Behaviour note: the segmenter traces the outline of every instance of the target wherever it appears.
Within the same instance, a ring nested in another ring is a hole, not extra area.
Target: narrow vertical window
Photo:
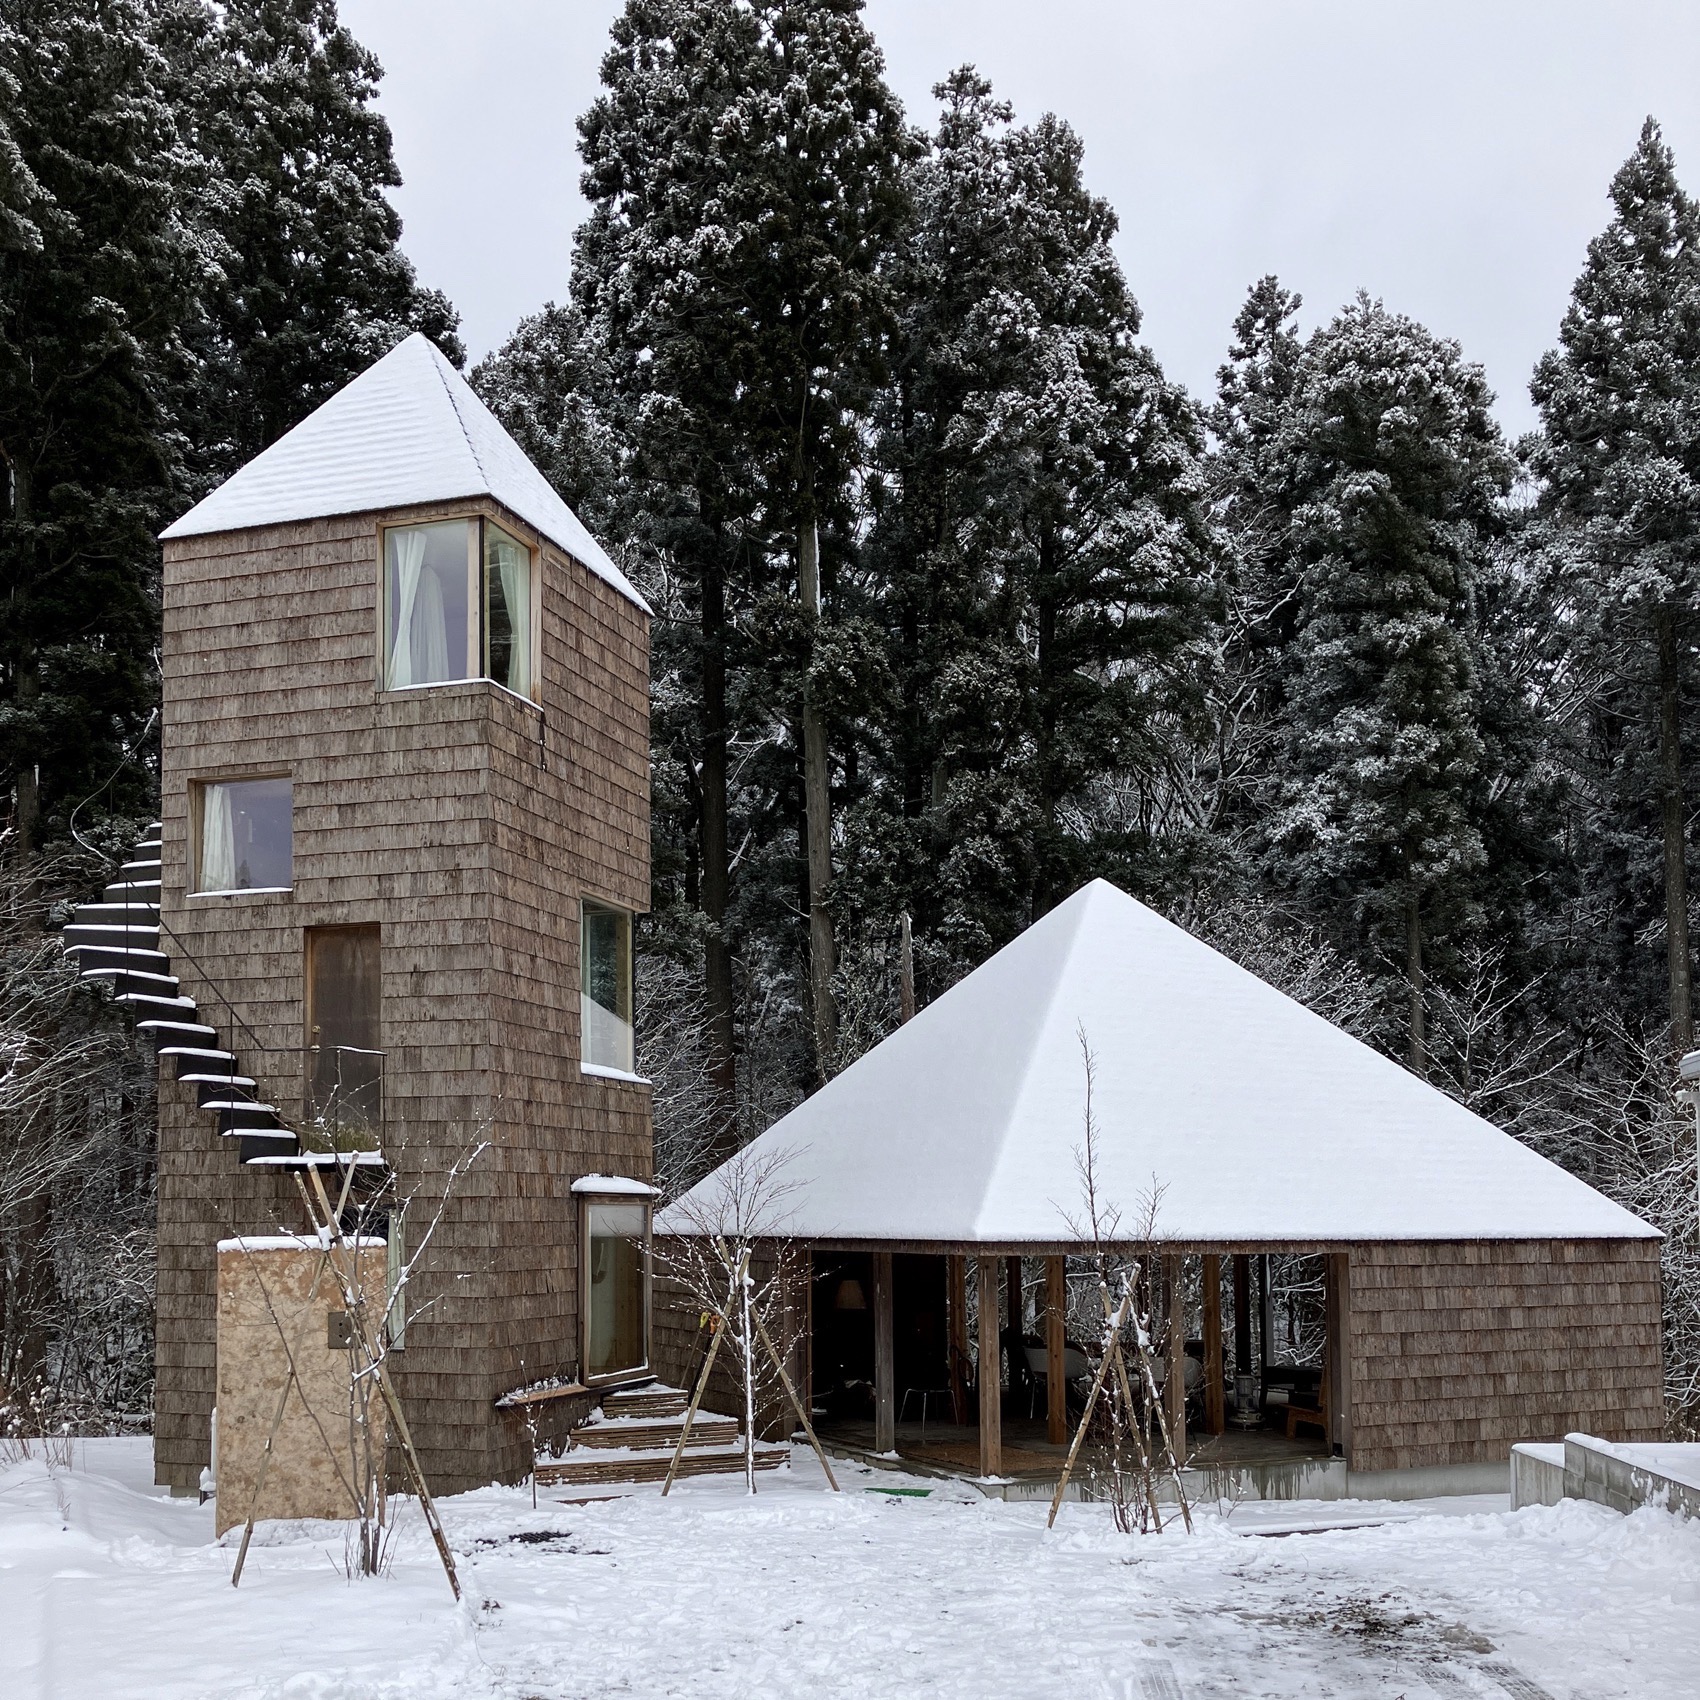
[[[485,669],[487,676],[522,696],[533,695],[532,559],[530,550],[488,520],[484,524],[484,555],[486,652]]]
[[[292,783],[287,777],[243,781],[202,783],[198,788],[199,840],[195,890],[206,893],[246,890],[288,890],[292,885]]]
[[[632,1001],[631,920],[628,912],[588,901],[582,907],[581,936],[581,1058],[583,1065],[630,1074],[635,1064]]]
[[[584,1380],[592,1382],[645,1370],[648,1360],[648,1252],[650,1205],[643,1201],[586,1199],[582,1219],[584,1254]]]
[[[405,1245],[405,1224],[406,1210],[404,1205],[392,1209],[389,1214],[386,1238],[386,1289],[387,1297],[386,1324],[389,1343],[392,1349],[403,1350],[406,1344],[407,1296],[405,1280],[408,1262]]]
[[[469,557],[475,545],[477,521],[463,520],[388,528],[384,533],[385,571],[385,688],[400,688],[466,679],[475,673],[475,605],[469,595]]]
[[[381,1046],[382,972],[381,928],[367,923],[304,928],[305,966],[305,1084],[306,1124],[300,1131],[311,1148],[337,1150],[376,1149],[382,1141],[384,1056]]]

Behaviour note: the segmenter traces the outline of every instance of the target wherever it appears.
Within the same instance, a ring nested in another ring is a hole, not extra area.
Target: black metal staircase
[[[203,1018],[196,1000],[184,994],[162,944],[160,825],[155,823],[98,902],[79,905],[63,932],[64,948],[76,961],[82,980],[109,982],[115,1000],[132,1008],[138,1029],[153,1036],[160,1059],[173,1059],[179,1081],[195,1087],[200,1108],[216,1118],[219,1135],[235,1140],[240,1162],[257,1166],[301,1168],[347,1164],[383,1165],[378,1152],[341,1153],[309,1150],[272,1105],[258,1100],[255,1079],[238,1071],[238,1055],[221,1044],[219,1030]]]

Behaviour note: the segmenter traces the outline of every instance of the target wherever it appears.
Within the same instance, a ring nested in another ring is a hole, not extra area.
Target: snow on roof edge
[[[268,526],[483,496],[494,499],[642,611],[653,615],[653,609],[437,346],[421,333],[414,331],[158,533],[160,541],[226,534]],[[400,428],[388,417],[373,420],[373,407],[396,408]],[[428,362],[437,383],[426,389],[423,366]],[[425,404],[433,388],[441,397],[441,404]],[[438,412],[446,404],[453,427]]]

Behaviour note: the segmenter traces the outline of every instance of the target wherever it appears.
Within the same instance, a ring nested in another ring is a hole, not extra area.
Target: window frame
[[[605,1177],[590,1177],[572,1187],[578,1201],[580,1384],[588,1388],[604,1388],[653,1378],[653,1354],[654,1188],[631,1182],[624,1188],[597,1188],[594,1183]],[[592,1286],[590,1216],[593,1206],[640,1206],[645,1214],[642,1241],[642,1364],[599,1374],[591,1374],[591,1298]]]
[[[583,1076],[644,1084],[644,1078],[636,1072],[635,995],[635,913],[629,909],[600,898],[581,896],[580,903],[578,951],[579,955],[579,1068]],[[628,1036],[628,1056],[624,1067],[591,1060],[587,1053],[587,1022],[585,1018],[585,1003],[592,998],[586,982],[588,968],[587,919],[593,911],[614,915],[624,922],[623,989],[626,1014],[624,1020]]]
[[[380,693],[443,689],[475,683],[488,683],[540,709],[539,691],[541,666],[542,550],[513,524],[479,510],[378,522],[376,562],[378,581],[376,646],[377,688]],[[388,541],[390,532],[462,522],[467,527],[466,572],[467,621],[465,671],[460,677],[402,685],[391,684],[389,634],[392,609]],[[493,527],[525,551],[528,557],[529,638],[531,694],[526,695],[490,675],[489,592],[485,571],[486,527]]]
[[[188,780],[188,853],[184,894],[188,899],[292,896],[295,890],[293,773],[269,770],[264,772],[194,776]],[[289,784],[290,883],[285,886],[202,887],[206,801],[209,789],[216,786],[234,786],[282,781]]]

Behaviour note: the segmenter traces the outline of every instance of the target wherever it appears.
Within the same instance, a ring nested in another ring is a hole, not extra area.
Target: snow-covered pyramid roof
[[[171,539],[307,519],[484,495],[492,496],[647,612],[647,604],[440,350],[422,334],[414,332],[166,529],[161,537]]]
[[[1075,1153],[1082,1147],[1085,1092],[1081,1031],[1094,1052],[1099,1195],[1117,1203],[1131,1226],[1154,1182],[1162,1188],[1155,1229],[1162,1238],[1195,1242],[1654,1237],[1656,1230],[1413,1075],[1106,882],[1096,880],[1072,896],[767,1131],[752,1150],[785,1153],[781,1231],[807,1239],[1009,1244],[1072,1241],[1067,1219],[1084,1216]],[[689,1230],[676,1206],[657,1225]],[[714,1195],[712,1174],[694,1196]]]

